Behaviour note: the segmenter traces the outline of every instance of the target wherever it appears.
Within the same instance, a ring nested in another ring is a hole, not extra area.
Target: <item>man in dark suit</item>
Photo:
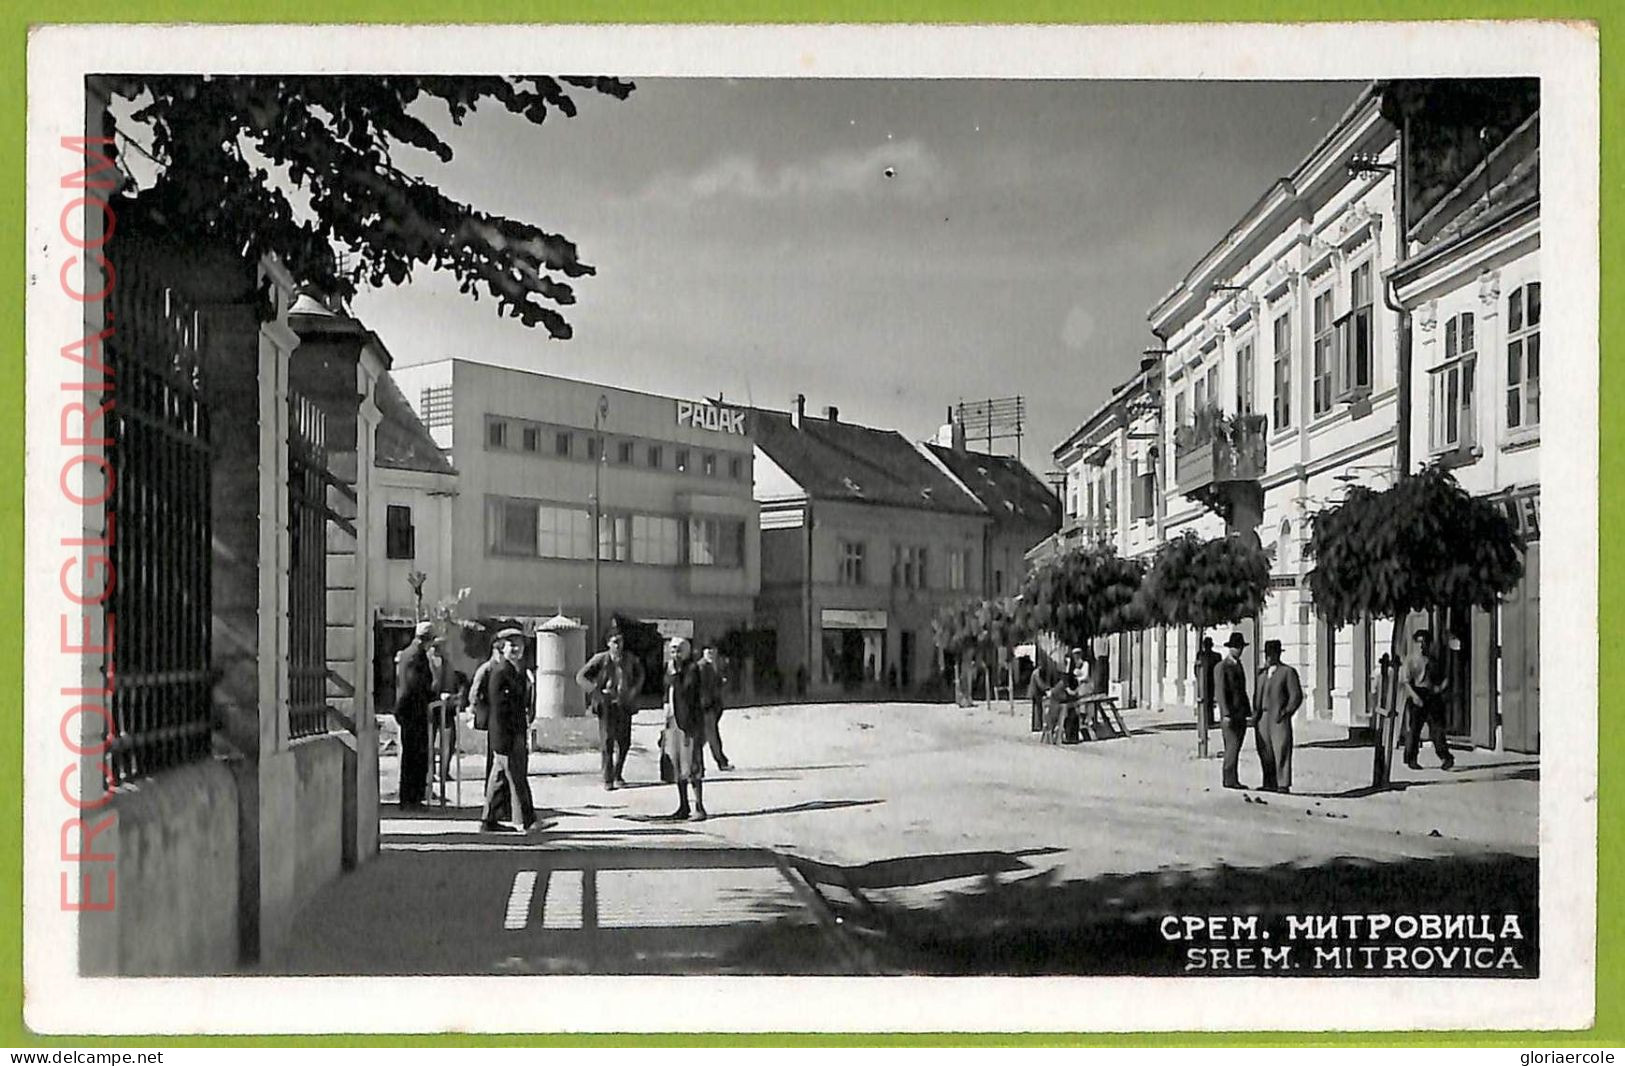
[[[702,657],[698,667],[701,705],[704,716],[705,734],[710,750],[719,770],[729,771],[734,768],[725,755],[720,737],[719,722],[723,711],[725,686],[728,679],[722,670],[717,647],[713,644],[706,644],[702,650]]]
[[[401,758],[400,763],[399,805],[402,810],[424,808],[429,766],[429,706],[433,698],[434,680],[428,649],[433,633],[433,624],[426,621],[417,624],[413,639],[396,657],[397,682],[394,712],[400,731]]]
[[[482,831],[503,831],[506,827],[497,820],[498,803],[504,787],[516,801],[523,831],[529,831],[537,821],[528,780],[528,713],[530,702],[530,687],[523,669],[523,635],[519,629],[507,629],[497,633],[496,642],[502,646],[502,658],[486,671],[487,698],[489,706],[488,742],[493,758],[480,825]]]
[[[1243,634],[1234,631],[1225,643],[1226,654],[1214,671],[1217,708],[1220,714],[1224,745],[1222,774],[1224,788],[1239,789],[1244,787],[1239,780],[1239,754],[1246,731],[1254,722],[1252,707],[1247,690],[1245,670],[1240,661],[1240,655],[1247,645]]]
[[[1293,717],[1304,701],[1301,685],[1296,669],[1281,662],[1283,648],[1281,641],[1272,639],[1264,641],[1263,652],[1266,661],[1256,687],[1256,740],[1262,771],[1264,791],[1290,792],[1292,781]]]
[[[638,658],[625,652],[623,634],[611,630],[606,642],[606,650],[591,657],[576,674],[576,683],[587,691],[591,712],[598,718],[603,784],[606,791],[625,786],[623,771],[630,745],[632,720],[636,711],[636,698],[644,683],[644,670]]]
[[[692,660],[689,642],[684,637],[672,638],[668,646],[664,685],[667,716],[663,741],[663,752],[671,761],[679,796],[679,806],[670,818],[703,821],[708,817],[703,802],[704,753],[705,747],[704,715],[700,703],[699,672]],[[689,803],[690,785],[694,793],[694,805],[691,811]]]

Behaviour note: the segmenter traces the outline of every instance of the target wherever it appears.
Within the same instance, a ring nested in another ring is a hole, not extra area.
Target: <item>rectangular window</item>
[[[1533,281],[1517,289],[1507,298],[1507,367],[1506,424],[1509,431],[1538,426],[1540,421],[1540,348],[1541,282]]]
[[[589,461],[597,461],[601,455],[602,449],[602,438],[594,436],[590,436],[586,438],[587,457]]]
[[[1474,315],[1468,311],[1447,320],[1444,327],[1444,359],[1430,370],[1430,445],[1433,452],[1471,449],[1476,444],[1474,395],[1475,391],[1476,343]]]
[[[1117,469],[1115,467],[1109,472],[1103,504],[1103,518],[1106,525],[1111,529],[1115,529],[1119,499],[1119,482]]]
[[[1326,414],[1332,409],[1334,391],[1333,384],[1336,362],[1336,342],[1337,334],[1334,313],[1334,293],[1328,288],[1314,296],[1312,305],[1313,327],[1312,377],[1313,413],[1316,417]]]
[[[647,466],[651,469],[662,469],[663,465],[663,450],[661,446],[655,445],[650,445],[647,450]]]
[[[528,426],[521,429],[521,447],[523,451],[530,453],[537,453],[540,449],[541,429]]]
[[[1238,348],[1236,354],[1236,412],[1242,415],[1255,413],[1255,380],[1254,347],[1253,342],[1249,341]]]
[[[493,449],[506,449],[508,438],[507,434],[508,430],[507,423],[502,420],[493,418],[487,420],[487,447]]]
[[[866,583],[865,570],[865,545],[861,542],[841,540],[839,544],[840,553],[838,583],[844,585],[862,586]]]
[[[682,558],[682,524],[677,518],[647,515],[633,515],[632,531],[634,562],[651,565],[678,565]]]
[[[631,465],[634,461],[634,443],[630,441],[617,441],[617,462],[622,465]]]
[[[679,473],[685,473],[689,471],[690,457],[689,450],[685,448],[674,449],[674,468]]]
[[[1372,264],[1367,261],[1354,268],[1350,275],[1350,310],[1338,323],[1338,399],[1348,401],[1368,395],[1373,386],[1374,356]]]
[[[963,549],[948,551],[947,556],[947,585],[950,590],[959,591],[964,590],[966,586],[966,575],[968,567],[968,551]]]
[[[543,504],[537,508],[538,535],[535,554],[545,558],[570,559],[590,559],[594,550],[590,512],[584,509]]]
[[[447,386],[428,387],[421,390],[420,399],[420,408],[423,424],[429,429],[453,425],[453,393],[452,386]]]
[[[707,477],[716,477],[718,468],[718,458],[716,454],[708,452],[703,454],[702,459],[702,474]]]
[[[1175,413],[1174,421],[1176,426],[1188,424],[1188,415],[1187,398],[1186,393],[1182,390],[1176,394],[1174,399]]]
[[[1208,405],[1220,406],[1220,367],[1216,364],[1208,368],[1206,375],[1206,389]]]
[[[629,562],[632,556],[632,515],[603,513],[600,517],[599,536],[599,558],[604,561]]]
[[[742,458],[737,456],[729,458],[729,477],[734,480],[743,480],[744,463]]]
[[[901,545],[893,543],[892,547],[891,578],[891,586],[895,588],[903,585],[903,549]]]
[[[487,498],[487,551],[492,554],[536,556],[538,547],[538,509],[534,502],[496,498]]]
[[[687,559],[690,566],[711,566],[727,568],[737,568],[743,565],[744,523],[736,519],[715,517],[717,518],[690,518],[688,524],[688,539]]]
[[[1275,429],[1279,430],[1291,427],[1292,361],[1292,342],[1290,314],[1283,314],[1275,319],[1273,326],[1274,393],[1273,406],[1273,420]]]
[[[1208,401],[1206,375],[1202,375],[1195,380],[1193,388],[1193,409],[1200,412],[1206,405]]]
[[[573,447],[573,441],[572,434],[567,431],[558,431],[555,436],[555,454],[559,457],[567,458],[572,455]]]
[[[386,558],[393,560],[415,560],[415,533],[411,507],[404,505],[388,505],[386,511]]]

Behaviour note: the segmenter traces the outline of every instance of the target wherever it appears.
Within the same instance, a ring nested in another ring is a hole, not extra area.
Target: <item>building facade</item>
[[[1387,488],[1398,474],[1400,312],[1386,297],[1384,279],[1401,257],[1401,240],[1395,220],[1396,129],[1383,116],[1376,87],[1365,89],[1333,129],[1290,175],[1277,182],[1148,315],[1152,330],[1166,347],[1163,446],[1169,458],[1162,533],[1169,538],[1188,530],[1209,538],[1227,531],[1206,494],[1214,482],[1237,472],[1216,470],[1215,462],[1246,462],[1263,489],[1249,520],[1272,559],[1272,582],[1253,642],[1277,638],[1304,678],[1308,713],[1355,729],[1369,727],[1374,701],[1369,682],[1375,657],[1388,646],[1391,624],[1384,621],[1335,628],[1316,617],[1307,588],[1309,518],[1339,500],[1351,485]],[[1162,679],[1164,702],[1190,706],[1196,632],[1171,631]]]
[[[744,410],[700,398],[666,397],[456,359],[399,369],[394,375],[404,396],[458,471],[459,489],[450,506],[449,534],[439,566],[449,554],[449,581],[430,575],[436,590],[470,590],[463,609],[476,617],[539,623],[560,613],[606,630],[615,614],[657,626],[663,634],[710,640],[749,627],[759,584],[759,549],[749,421]]]
[[[755,493],[761,512],[761,587],[757,624],[773,633],[779,682],[785,692],[821,694],[912,689],[940,671],[931,622],[941,606],[983,596],[991,519],[979,502],[921,448],[895,432],[841,422],[837,409],[827,407],[824,418],[807,417],[800,397],[793,412],[751,411],[752,436],[757,450]]]
[[[1532,753],[1539,750],[1540,423],[1542,270],[1540,261],[1539,114],[1534,110],[1435,199],[1412,186],[1414,221],[1409,227],[1411,254],[1393,272],[1398,301],[1413,318],[1410,443],[1411,468],[1434,462],[1448,468],[1465,489],[1502,505],[1526,540],[1525,574],[1518,588],[1491,612],[1478,610],[1433,619],[1434,626],[1448,635],[1453,684],[1447,697],[1450,731],[1480,746]]]

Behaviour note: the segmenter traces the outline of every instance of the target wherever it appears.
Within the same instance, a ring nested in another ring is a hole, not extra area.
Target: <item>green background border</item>
[[[6,1],[0,8],[0,276],[8,280],[0,291],[0,469],[21,471],[24,458],[24,225],[25,63],[28,26],[40,22],[344,22],[1017,23],[1099,23],[1225,21],[1310,21],[1527,18],[1582,20],[1597,25],[1601,38],[1602,219],[1601,350],[1608,354],[1625,335],[1625,305],[1605,295],[1619,290],[1625,258],[1625,232],[1618,220],[1625,203],[1625,159],[1621,159],[1625,84],[1618,61],[1625,6],[1598,1],[1545,3],[1522,0],[1364,0],[1337,5],[1311,0],[1006,0],[991,5],[952,0],[703,0],[658,0],[538,5],[532,0],[304,0],[196,0],[164,3],[147,0],[90,0],[57,6]],[[244,1038],[47,1038],[34,1035],[23,1025],[21,955],[21,824],[22,482],[18,476],[0,483],[0,669],[0,706],[14,713],[0,735],[0,782],[6,786],[4,818],[0,820],[0,1045],[27,1047],[193,1047],[291,1044],[314,1046],[601,1046],[796,1045],[1173,1046],[1319,1045],[1528,1047],[1625,1045],[1625,905],[1608,888],[1625,882],[1625,812],[1610,788],[1625,774],[1625,731],[1612,715],[1622,711],[1618,693],[1625,678],[1625,581],[1616,538],[1604,535],[1599,542],[1600,765],[1597,1026],[1581,1033],[1151,1034],[608,1035],[563,1037],[371,1036]],[[1621,420],[1600,417],[1600,524],[1605,533],[1625,522],[1625,428]],[[1600,411],[1625,410],[1625,379],[1605,357],[1600,373]]]

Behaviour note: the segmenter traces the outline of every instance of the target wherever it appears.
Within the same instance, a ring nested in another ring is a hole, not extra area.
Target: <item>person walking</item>
[[[1248,644],[1241,632],[1233,632],[1225,643],[1226,653],[1214,671],[1217,709],[1220,713],[1224,747],[1222,770],[1223,787],[1230,789],[1243,789],[1239,777],[1239,758],[1242,741],[1248,728],[1254,724],[1253,712],[1246,685],[1246,674],[1239,657]]]
[[[702,821],[708,817],[703,801],[704,755],[706,743],[703,712],[701,705],[699,672],[692,660],[690,644],[685,638],[676,637],[668,645],[664,684],[666,719],[662,740],[663,752],[671,762],[679,798],[678,808],[669,818]],[[689,794],[692,785],[695,805],[690,809]]]
[[[1208,731],[1219,724],[1215,715],[1216,703],[1215,680],[1216,669],[1222,657],[1214,651],[1212,637],[1202,637],[1200,649],[1195,656],[1195,686],[1197,699],[1199,756],[1205,757],[1208,753]]]
[[[434,624],[424,621],[416,625],[413,639],[396,657],[396,689],[394,714],[400,730],[401,755],[400,760],[399,807],[404,810],[424,808],[429,768],[429,706],[434,694],[433,670],[428,651]]]
[[[493,753],[489,740],[489,724],[490,710],[488,681],[490,670],[504,659],[502,642],[493,640],[489,657],[477,667],[470,683],[468,699],[473,721],[472,726],[476,731],[487,732],[485,764],[481,782],[490,782],[493,763]],[[490,811],[496,821],[508,821],[511,817],[511,798],[505,782]]]
[[[713,644],[706,644],[702,650],[702,658],[698,666],[700,683],[701,705],[704,717],[704,726],[707,743],[720,771],[731,771],[733,766],[726,756],[722,746],[718,724],[724,708],[724,691],[728,679],[722,670],[717,647]]]
[[[496,643],[501,649],[501,658],[492,662],[484,677],[486,700],[489,708],[488,745],[492,760],[480,825],[482,832],[504,831],[506,827],[498,820],[499,803],[504,787],[516,802],[522,831],[529,831],[537,822],[528,779],[528,731],[530,700],[530,686],[523,667],[524,644],[522,632],[514,627],[497,633]]]
[[[1266,661],[1256,686],[1256,742],[1262,769],[1264,790],[1290,793],[1292,784],[1293,718],[1303,701],[1301,682],[1296,669],[1282,662],[1283,642],[1272,639],[1264,641],[1263,652]]]
[[[622,773],[630,746],[632,720],[636,712],[636,699],[644,683],[643,665],[636,657],[625,652],[624,637],[618,630],[612,630],[606,640],[606,649],[592,656],[576,674],[576,683],[587,692],[591,711],[598,720],[603,786],[608,791],[627,786]]]
[[[1421,770],[1418,760],[1423,728],[1427,729],[1433,747],[1443,770],[1451,770],[1455,764],[1446,740],[1444,696],[1449,687],[1449,678],[1442,660],[1434,650],[1431,631],[1423,627],[1413,633],[1413,649],[1403,663],[1401,671],[1401,686],[1405,699],[1409,723],[1405,738],[1404,763],[1412,770]]]

